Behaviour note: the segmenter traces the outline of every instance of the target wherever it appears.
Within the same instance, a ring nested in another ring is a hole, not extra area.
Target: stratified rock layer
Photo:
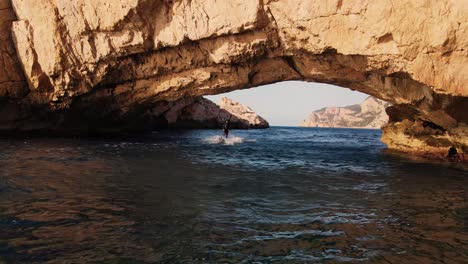
[[[467,137],[468,73],[468,6],[464,1],[444,0],[415,1],[411,0],[309,0],[174,0],[93,0],[12,0],[16,18],[8,1],[0,0],[2,16],[1,33],[2,38],[0,80],[0,127],[5,131],[33,131],[37,130],[76,131],[150,128],[159,124],[152,116],[175,100],[225,92],[286,80],[301,80],[334,84],[360,91],[392,103],[397,110],[389,111],[391,122],[384,130],[383,140],[390,148],[408,151],[433,151],[444,152],[453,145],[463,152],[468,152]],[[422,135],[410,130],[407,124],[420,124],[433,128]],[[17,69],[20,61],[24,75]],[[12,27],[14,43],[9,39]]]
[[[174,128],[221,128],[226,120],[230,120],[230,127],[240,129],[253,129],[268,128],[269,126],[268,122],[260,116],[255,113],[252,109],[237,102],[235,102],[225,97],[223,97],[220,104],[218,105],[207,99],[202,97],[194,99],[191,101],[183,100],[176,104],[168,111],[164,115],[168,123],[168,126]]]
[[[312,112],[307,120],[305,120],[300,126],[307,127],[317,127],[340,128],[362,128],[379,129],[388,123],[389,118],[386,112],[386,108],[391,104],[373,97],[369,97],[360,104],[343,107],[328,107]]]

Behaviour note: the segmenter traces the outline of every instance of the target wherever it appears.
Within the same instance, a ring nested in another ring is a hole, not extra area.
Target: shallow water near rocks
[[[37,138],[0,140],[0,263],[291,263],[327,262],[400,263],[462,263],[468,259],[467,195],[468,173],[462,165],[409,159],[388,154],[380,140],[381,132],[377,130],[294,128],[276,127],[265,130],[233,131],[233,141],[228,144],[215,139],[222,133],[216,130],[200,130],[155,132],[149,135],[102,139],[53,139]]]

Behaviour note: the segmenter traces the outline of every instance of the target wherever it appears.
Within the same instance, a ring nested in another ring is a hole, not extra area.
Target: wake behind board
[[[227,138],[220,136],[215,136],[207,139],[208,142],[212,144],[213,144],[232,145],[242,143],[245,141],[244,138],[233,136],[231,136]]]

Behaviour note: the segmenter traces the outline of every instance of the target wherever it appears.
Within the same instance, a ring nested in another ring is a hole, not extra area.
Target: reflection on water
[[[468,257],[467,200],[468,172],[461,165],[406,160],[386,154],[379,140],[380,131],[356,130],[273,128],[268,130],[238,131],[234,133],[239,140],[235,145],[212,141],[220,131],[189,131],[173,133],[157,133],[139,138],[89,139],[0,139],[0,262],[29,263],[33,262],[64,263],[108,262],[113,263],[280,263],[327,262],[412,263],[463,263]]]

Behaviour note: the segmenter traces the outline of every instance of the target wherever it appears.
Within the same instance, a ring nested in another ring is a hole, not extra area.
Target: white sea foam
[[[206,138],[205,141],[211,144],[215,144],[232,145],[239,144],[243,143],[247,141],[245,138],[234,136],[230,136],[227,138],[220,136],[211,136],[213,137]]]

